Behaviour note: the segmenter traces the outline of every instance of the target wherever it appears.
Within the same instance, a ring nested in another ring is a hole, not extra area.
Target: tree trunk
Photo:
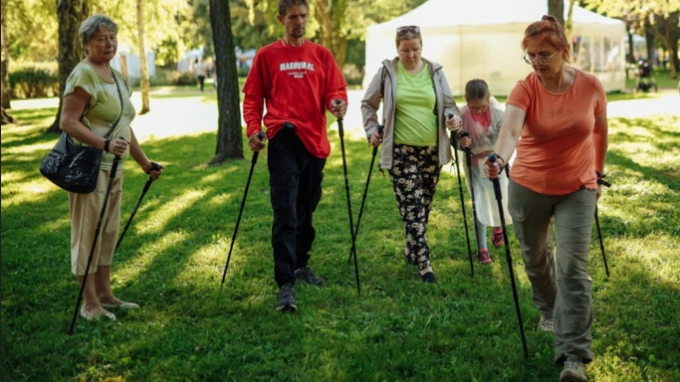
[[[633,64],[637,63],[636,62],[635,55],[634,39],[634,35],[629,30],[627,33],[628,43],[628,47],[627,62]]]
[[[680,70],[680,59],[678,59],[678,45],[676,44],[671,46],[671,56],[670,65],[671,72],[670,74],[671,78],[676,79],[678,78],[678,70]],[[676,37],[676,42],[680,37],[680,36]]]
[[[654,31],[655,29],[648,19],[645,22],[644,26],[646,42],[647,60],[653,68],[655,64],[654,60],[655,40]]]
[[[10,96],[9,76],[8,72],[10,59],[9,54],[9,44],[6,27],[6,1],[1,1],[1,17],[0,21],[1,25],[1,36],[2,54],[0,72],[2,89],[1,90],[1,106],[3,110],[2,114],[4,123],[5,109],[11,109]]]
[[[16,123],[16,121],[11,115],[7,114],[4,108],[1,108],[1,113],[0,124],[3,125],[14,123]]]
[[[678,64],[678,60],[677,56],[678,52],[678,39],[680,36],[680,29],[678,25],[680,21],[680,12],[673,12],[667,17],[656,16],[655,25],[651,27],[655,38],[659,39],[664,48],[669,55],[669,66],[668,68],[671,78],[677,79]]]
[[[342,70],[347,60],[347,42],[345,32],[343,32],[348,4],[348,0],[313,0],[314,8],[317,21],[320,27],[319,30],[320,43],[331,51],[339,68]]]
[[[567,41],[570,47],[570,49],[573,45],[572,39],[573,23],[573,10],[576,0],[568,0],[569,2],[569,6],[568,11],[567,18],[564,25],[565,27],[565,33]]]
[[[144,114],[150,111],[149,98],[149,86],[150,88],[149,80],[147,62],[144,39],[143,5],[143,0],[137,0],[137,14],[138,36],[138,44],[140,59],[140,63],[141,75],[140,82],[142,97],[142,106],[140,114]]]
[[[210,0],[210,15],[215,53],[215,67],[217,75],[218,123],[217,142],[215,156],[210,162],[211,165],[221,163],[229,159],[243,159],[243,144],[238,80],[235,49],[231,27],[231,20],[229,2],[224,0]]]
[[[548,0],[548,14],[555,17],[559,23],[563,26],[565,25],[564,14],[564,0]]]
[[[66,80],[74,68],[82,59],[84,55],[84,49],[79,38],[78,31],[81,24],[87,17],[89,13],[89,7],[88,0],[57,0],[58,35],[59,37],[59,105],[55,121],[53,123],[47,131],[55,133],[60,131],[59,124],[63,100],[63,93],[65,88]]]

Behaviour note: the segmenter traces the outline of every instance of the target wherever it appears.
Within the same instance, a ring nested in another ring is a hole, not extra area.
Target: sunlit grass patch
[[[529,352],[528,361],[523,357],[504,247],[490,249],[494,263],[486,267],[476,262],[471,276],[457,178],[449,165],[444,168],[432,209],[428,232],[438,284],[426,285],[403,258],[404,234],[389,176],[384,178],[374,168],[357,242],[361,295],[356,292],[354,263],[349,261],[350,243],[345,181],[337,132],[331,130],[332,153],[325,170],[322,199],[314,218],[317,231],[310,266],[327,280],[323,289],[296,283],[297,314],[282,315],[274,310],[277,290],[271,244],[272,219],[265,149],[255,168],[224,285],[221,281],[253,155],[246,150],[244,159],[208,167],[215,148],[215,133],[192,134],[147,140],[142,144],[149,157],[166,165],[165,175],[151,185],[113,261],[113,289],[121,298],[141,304],[142,310],[118,313],[117,322],[77,322],[75,336],[65,335],[79,288],[69,269],[70,220],[66,193],[42,179],[37,170],[45,145],[57,136],[41,134],[55,112],[21,111],[43,121],[13,130],[3,125],[2,156],[2,374],[9,380],[135,380],[428,381],[557,381],[560,369],[553,364],[553,335],[537,331],[539,315],[532,301],[530,284],[524,271],[519,245],[509,225],[510,249]],[[598,208],[610,274],[607,279],[595,228],[590,251],[594,309],[593,339],[594,361],[589,367],[590,381],[679,381],[680,267],[677,154],[680,137],[676,116],[646,119],[611,118],[610,152],[606,171],[613,187],[603,192]],[[356,222],[371,154],[363,137],[345,139],[353,216]],[[126,164],[121,225],[127,221],[148,178],[132,161]],[[467,188],[463,186],[470,238],[475,251],[471,202]],[[38,147],[34,155],[22,146]]]

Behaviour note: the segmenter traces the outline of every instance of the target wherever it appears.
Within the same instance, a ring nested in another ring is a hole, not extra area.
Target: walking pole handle
[[[165,168],[164,166],[156,162],[152,162],[154,161],[150,162],[152,166],[152,168],[147,171],[146,174],[150,174],[151,171],[157,171],[161,170]]]
[[[257,162],[259,154],[259,151],[255,151],[251,159],[251,164],[253,165]],[[257,134],[258,139],[262,140],[261,141],[265,139],[265,133],[261,131]]]
[[[336,105],[336,106],[341,104],[343,100],[337,99],[333,101],[333,104]],[[337,118],[337,121],[342,122],[343,120],[343,118]]]
[[[502,199],[502,195],[500,187],[500,183],[498,177],[494,178],[492,181],[494,188],[494,193],[496,197],[497,201]],[[495,164],[495,163],[499,156],[495,153],[491,153],[487,158],[487,160]]]
[[[382,136],[382,135],[384,131],[384,126],[380,125],[377,129],[378,134]],[[378,146],[374,146],[373,149],[372,155],[374,156],[377,154]]]
[[[470,146],[469,146],[462,150],[464,150],[465,151],[467,163],[471,164],[472,158],[472,154]],[[464,132],[462,133],[461,134],[461,138],[468,137],[470,137],[470,134],[468,132]]]
[[[498,158],[498,155],[495,153],[491,153],[487,158],[490,162],[495,163],[495,162]]]
[[[450,139],[452,143],[453,141],[454,150],[458,149],[459,148],[455,146],[458,146],[457,140],[455,132],[451,131],[450,134]],[[448,120],[449,119],[453,118],[454,114],[452,113],[448,113],[447,116]]]
[[[164,166],[156,162],[151,162],[152,168],[147,171],[146,174],[150,175],[150,174],[152,170],[153,171],[159,171],[165,168]],[[149,177],[143,189],[143,194],[147,192],[150,189],[151,183],[155,180],[150,176]]]
[[[450,140],[455,143],[454,144],[454,149],[459,149],[458,144],[456,133],[457,132],[451,131],[450,134]],[[469,137],[469,133],[465,132],[464,132],[460,134],[461,139],[463,137]],[[455,115],[452,113],[448,113],[447,116],[448,119],[452,119]]]

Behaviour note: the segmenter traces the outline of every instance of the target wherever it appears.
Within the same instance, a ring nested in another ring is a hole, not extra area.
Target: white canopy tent
[[[430,0],[414,10],[387,22],[368,27],[366,39],[366,59],[364,87],[368,84],[380,67],[383,60],[396,56],[395,36],[397,27],[407,25],[419,25],[423,39],[423,57],[441,63],[454,95],[463,95],[466,81],[475,78],[483,78],[488,82],[493,94],[506,96],[518,81],[526,76],[533,69],[522,60],[523,53],[520,46],[526,26],[547,14],[547,0]],[[601,16],[575,5],[573,11],[573,65],[594,74],[600,79],[606,91],[624,90],[625,86],[625,56],[624,45],[626,37],[625,24],[621,21]],[[565,16],[569,2],[565,1]]]

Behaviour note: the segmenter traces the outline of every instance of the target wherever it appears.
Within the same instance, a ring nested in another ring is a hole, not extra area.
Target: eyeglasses
[[[417,26],[404,26],[397,28],[396,32],[398,34],[396,35],[401,35],[411,32],[415,34],[419,34],[420,32],[420,28]]]
[[[556,51],[551,54],[543,53],[539,53],[538,55],[531,53],[526,53],[523,57],[524,61],[528,64],[530,65],[535,63],[542,64],[546,64],[559,52],[557,51]]]

